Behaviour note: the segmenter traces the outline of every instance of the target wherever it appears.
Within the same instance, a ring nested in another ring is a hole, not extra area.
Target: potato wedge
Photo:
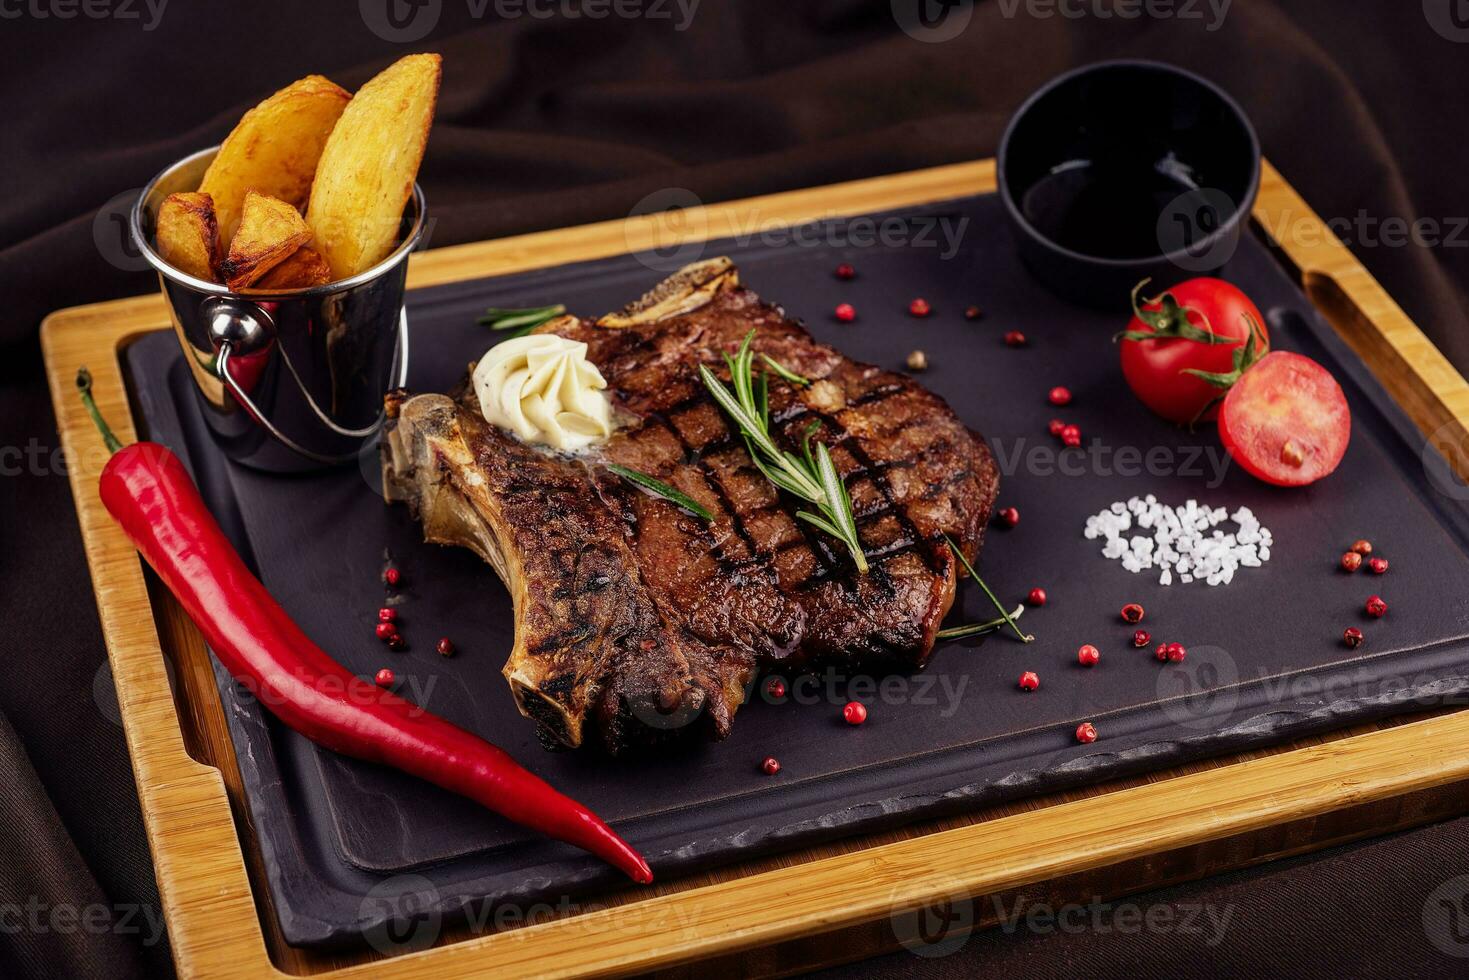
[[[232,290],[239,290],[253,285],[269,271],[311,239],[311,232],[295,207],[288,203],[251,190],[246,193],[239,227],[231,242],[228,254],[220,268],[221,275]]]
[[[203,177],[199,190],[213,196],[220,235],[220,251],[227,249],[239,224],[246,192],[252,189],[301,208],[306,204],[321,152],[336,122],[350,99],[349,93],[322,76],[312,74],[287,86],[249,110],[230,133]]]
[[[217,281],[218,247],[216,216],[211,196],[206,192],[171,193],[160,206],[155,220],[155,243],[160,256],[171,265],[192,276],[209,281]]]
[[[272,268],[254,284],[253,289],[275,291],[305,288],[326,284],[332,281],[330,267],[320,253],[307,246],[302,246]]]
[[[306,215],[315,236],[315,247],[327,258],[336,281],[366,270],[386,256],[398,242],[401,217],[422,160],[438,92],[441,60],[438,54],[416,54],[403,57],[363,85],[342,114],[321,155]]]

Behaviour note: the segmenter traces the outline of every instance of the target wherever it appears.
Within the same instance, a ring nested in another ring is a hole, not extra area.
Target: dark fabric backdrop
[[[1384,219],[1430,219],[1447,236],[1465,216],[1469,134],[1462,98],[1469,85],[1469,47],[1435,31],[1420,4],[1234,1],[1221,23],[1180,17],[1102,18],[1089,0],[1081,17],[1061,16],[1054,4],[983,0],[958,38],[924,44],[899,31],[888,0],[701,0],[686,27],[675,3],[666,19],[500,17],[464,0],[420,0],[419,15],[440,14],[432,34],[410,45],[383,40],[367,24],[388,2],[166,4],[158,17],[143,1],[96,0],[85,8],[54,0],[0,8],[0,90],[3,94],[5,189],[0,202],[0,524],[0,648],[7,673],[0,691],[0,976],[159,976],[170,970],[147,849],[46,392],[35,339],[47,311],[155,288],[121,239],[122,200],[178,155],[219,140],[246,107],[297,76],[318,71],[351,88],[407,50],[438,49],[446,58],[439,115],[421,178],[434,214],[431,246],[623,216],[648,192],[682,186],[711,201],[992,155],[1004,120],[1026,93],[1063,68],[1104,57],[1147,56],[1183,63],[1226,86],[1254,117],[1266,152],[1324,217],[1346,220],[1356,251],[1460,368],[1469,368],[1469,234],[1433,247],[1387,245],[1377,236]],[[1430,943],[1418,918],[1427,894],[1464,869],[1469,827],[1461,822],[1149,898],[1229,904],[1238,910],[1229,937],[1215,948],[1168,936],[988,934],[941,961],[904,956],[862,968],[920,976],[1004,973],[1112,976],[1142,973],[1433,975],[1464,970]],[[109,909],[110,924],[71,924],[53,910]]]

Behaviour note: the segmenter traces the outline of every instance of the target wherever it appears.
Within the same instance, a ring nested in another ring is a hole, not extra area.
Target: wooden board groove
[[[162,298],[152,295],[59,311],[43,324],[42,339],[55,408],[171,937],[180,975],[235,978],[304,975],[393,978],[483,975],[572,976],[686,969],[694,961],[716,958],[720,973],[786,973],[816,965],[797,955],[738,957],[760,947],[799,952],[802,936],[845,936],[832,958],[853,955],[850,937],[869,935],[892,914],[950,894],[987,895],[1059,879],[1114,894],[1317,847],[1363,833],[1412,825],[1469,808],[1455,784],[1469,779],[1469,714],[1458,710],[1372,726],[1190,766],[781,856],[606,898],[595,909],[481,936],[450,929],[433,948],[402,956],[308,954],[282,946],[274,931],[238,798],[239,782],[202,642],[168,595],[149,587],[139,560],[98,501],[95,481],[106,458],[71,384],[79,364],[93,369],[99,403],[125,441],[134,435],[117,352],[131,337],[168,325]],[[993,190],[994,163],[981,161],[737,201],[684,212],[676,228],[659,214],[436,250],[412,257],[409,288],[593,259],[682,240],[727,237],[757,224],[761,228],[934,202]],[[1259,228],[1305,230],[1275,243],[1295,267],[1308,294],[1463,476],[1469,474],[1469,386],[1273,168],[1266,164],[1255,216]],[[164,658],[172,664],[178,691],[171,693]],[[1161,810],[1169,821],[1142,819]]]

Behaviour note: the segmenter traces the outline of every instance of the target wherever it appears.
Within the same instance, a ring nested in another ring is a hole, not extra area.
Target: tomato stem
[[[1131,294],[1131,303],[1135,318],[1152,328],[1152,332],[1142,331],[1124,331],[1114,336],[1114,342],[1121,340],[1137,341],[1171,339],[1185,339],[1209,345],[1229,343],[1229,339],[1215,333],[1205,313],[1198,308],[1181,306],[1174,296],[1166,291],[1153,299],[1140,301],[1139,293],[1152,280],[1146,277],[1134,287]],[[1188,317],[1190,313],[1197,315],[1203,324],[1203,329],[1193,324]],[[1157,304],[1159,308],[1155,310],[1145,309],[1150,304]]]
[[[1249,329],[1249,333],[1244,344],[1234,350],[1232,355],[1233,369],[1228,372],[1210,372],[1191,368],[1183,369],[1180,373],[1191,375],[1201,379],[1216,387],[1227,390],[1240,380],[1244,373],[1260,360],[1263,355],[1256,340],[1263,335],[1263,327],[1250,313],[1241,313]]]

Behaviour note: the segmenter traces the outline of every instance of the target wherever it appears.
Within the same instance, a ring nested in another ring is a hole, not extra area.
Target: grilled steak
[[[661,741],[695,728],[722,739],[762,668],[797,669],[824,663],[865,671],[922,668],[956,590],[956,562],[943,538],[946,533],[971,556],[979,550],[999,480],[989,451],[939,398],[904,376],[850,361],[741,285],[727,258],[687,267],[625,310],[594,321],[562,317],[540,328],[589,345],[589,358],[603,372],[620,424],[611,439],[591,452],[570,456],[527,445],[484,420],[469,382],[453,393],[391,398],[383,461],[388,499],[408,502],[422,522],[427,541],[471,547],[490,563],[513,594],[517,625],[515,646],[504,669],[521,712],[538,722],[547,744],[599,744],[611,752]],[[721,365],[753,327],[754,348],[815,383],[801,388],[770,378],[771,430],[792,448],[814,421],[847,485],[870,570],[861,576],[843,545],[793,516],[808,504],[785,497],[762,475],[697,376],[698,364]],[[716,515],[711,524],[627,483],[601,465],[610,461],[649,474],[679,489]]]

